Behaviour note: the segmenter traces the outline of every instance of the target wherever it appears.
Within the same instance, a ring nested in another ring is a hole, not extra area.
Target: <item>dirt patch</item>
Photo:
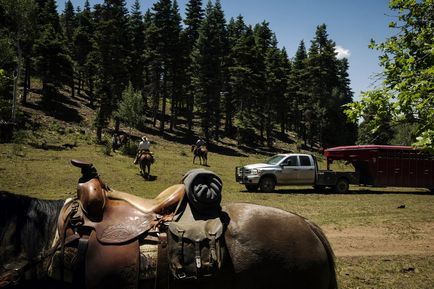
[[[380,227],[356,227],[341,229],[334,228],[330,226],[324,226],[323,228],[327,236],[330,241],[336,256],[340,257],[351,256],[380,256],[403,255],[417,255],[434,256],[434,222],[419,224],[414,225],[406,232],[402,230],[398,233],[391,232],[390,228]]]

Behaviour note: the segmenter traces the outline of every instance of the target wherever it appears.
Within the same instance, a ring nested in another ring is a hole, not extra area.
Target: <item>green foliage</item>
[[[244,144],[248,144],[252,146],[260,145],[261,141],[258,137],[256,132],[254,128],[248,128],[238,127],[237,135],[236,138],[239,145]]]
[[[131,82],[129,84],[122,94],[122,99],[119,104],[118,108],[115,113],[115,116],[119,118],[121,121],[130,126],[140,129],[144,127],[145,118],[144,105],[143,98],[139,90],[135,90]]]
[[[206,8],[205,17],[199,30],[199,36],[196,42],[195,49],[192,54],[194,70],[193,82],[195,86],[196,94],[196,104],[199,110],[199,114],[201,121],[201,127],[206,139],[213,138],[218,139],[221,116],[221,94],[223,86],[223,71],[224,57],[227,50],[227,45],[226,24],[219,0],[214,6],[209,1]]]
[[[104,155],[109,156],[111,155],[112,148],[111,143],[108,139],[105,139],[102,143],[101,151],[102,151]]]
[[[358,144],[389,144],[393,136],[392,125],[392,119],[393,117],[390,102],[391,94],[390,96],[386,90],[372,90],[372,91],[364,92],[360,101],[346,105],[347,108],[345,112],[349,118],[353,119],[359,115],[359,111],[362,110],[363,121],[360,125],[359,130],[359,135]]]
[[[415,136],[417,129],[417,125],[415,124],[403,123],[401,124],[397,123],[399,124],[394,124],[392,128],[393,130],[393,137],[391,141],[390,140],[390,144],[395,145],[410,146],[416,141]]]
[[[255,41],[252,28],[245,25],[243,17],[239,16],[236,20],[229,23],[228,30],[228,34],[231,46],[230,49],[230,66],[228,67],[229,79],[228,83],[229,91],[225,101],[225,107],[230,110],[230,117],[236,116],[241,126],[245,128],[254,128],[258,118],[252,113],[257,106],[256,79],[257,77],[255,69],[256,59],[256,50]]]
[[[370,47],[379,50],[382,54],[380,58],[380,64],[383,68],[384,81],[380,89],[388,93],[388,101],[392,102],[390,108],[396,122],[417,123],[417,129],[416,133],[418,141],[414,144],[429,149],[433,149],[434,113],[434,40],[432,36],[434,32],[434,0],[417,1],[401,0],[391,0],[388,6],[398,14],[399,25],[390,25],[395,30],[394,35],[382,43],[376,43],[372,40]],[[363,116],[367,108],[367,104],[379,102],[377,98],[367,100],[374,94],[368,94],[359,102],[348,107],[348,114],[353,121],[357,121],[358,117]],[[375,114],[380,115],[385,113],[383,105]]]
[[[4,69],[0,69],[0,100],[8,98],[6,97],[7,93],[9,89],[8,90],[10,82],[11,83],[6,75],[6,73]],[[0,48],[1,50],[1,46]]]
[[[144,56],[143,54],[145,50],[145,28],[143,20],[143,16],[140,11],[140,5],[138,0],[136,0],[133,5],[132,10],[128,19],[129,47],[130,47],[129,51],[130,55],[129,62],[129,67],[130,79],[132,84],[135,89],[142,90],[144,89]]]
[[[10,120],[11,118],[11,108],[12,106],[10,101],[3,99],[0,98],[0,120]]]
[[[414,144],[415,146],[430,152],[433,153],[434,153],[434,130],[429,130],[431,129],[424,131],[416,138],[416,142]]]
[[[104,4],[97,9],[94,13],[96,13],[95,44],[95,53],[94,57],[96,72],[96,92],[100,97],[98,101],[98,108],[96,120],[97,134],[97,140],[101,142],[101,136],[102,130],[107,124],[111,116],[122,96],[122,93],[127,85],[129,77],[128,68],[128,44],[127,21],[127,11],[125,7],[125,1],[105,0]]]
[[[186,83],[185,81],[186,110],[188,129],[191,131],[193,123],[194,101],[195,91],[193,83],[193,75],[192,58],[192,54],[194,47],[195,43],[199,36],[199,32],[200,26],[204,17],[204,12],[202,8],[202,0],[189,0],[186,6],[186,19],[184,20],[185,28],[182,33],[181,37],[184,39],[185,47],[185,67],[187,68],[185,71]]]
[[[35,56],[35,67],[38,74],[41,78],[43,85],[43,93],[46,100],[50,101],[54,97],[56,97],[58,89],[70,82],[70,76],[72,73],[72,66],[71,59],[64,43],[62,36],[55,32],[54,25],[46,24],[41,32],[40,36],[36,41],[34,50]]]
[[[124,155],[133,156],[135,156],[137,152],[138,148],[138,144],[130,140],[131,141],[127,141],[127,143],[121,147],[121,150]]]
[[[306,102],[300,105],[306,113],[302,115],[301,119],[305,126],[301,131],[305,140],[312,146],[318,143],[323,147],[328,147],[353,143],[355,139],[355,126],[345,121],[345,116],[342,107],[342,105],[352,102],[352,92],[349,85],[348,68],[348,63],[345,59],[341,60],[336,59],[335,44],[328,36],[325,23],[317,27],[315,36],[311,43],[305,63],[298,63],[295,67],[295,71],[299,71],[298,67],[302,67],[301,75],[297,77],[293,77],[297,82],[295,82],[295,89],[290,89],[291,92],[296,94],[297,102]],[[300,94],[300,88],[305,89]],[[302,81],[302,86],[298,83],[296,83]],[[342,133],[347,131],[353,133]],[[302,56],[303,51],[300,52]]]

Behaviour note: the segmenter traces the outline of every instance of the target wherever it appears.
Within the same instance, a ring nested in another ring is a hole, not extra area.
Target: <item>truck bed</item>
[[[360,174],[359,172],[339,172],[328,170],[318,170],[317,175],[316,185],[321,186],[334,186],[337,182],[339,179],[344,178],[348,180],[349,184],[359,184]]]

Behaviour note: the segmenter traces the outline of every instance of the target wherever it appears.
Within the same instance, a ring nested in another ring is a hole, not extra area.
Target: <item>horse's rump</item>
[[[250,204],[234,203],[223,207],[224,215],[226,212],[229,221],[225,235],[225,239],[234,272],[235,283],[238,283],[232,288],[308,288],[325,289],[337,288],[335,274],[333,255],[331,248],[320,229],[316,225],[297,215],[279,209]]]
[[[154,158],[152,154],[153,153],[151,153],[147,151],[143,152],[142,152],[139,159],[140,162],[144,162],[146,164],[152,164],[154,162]]]

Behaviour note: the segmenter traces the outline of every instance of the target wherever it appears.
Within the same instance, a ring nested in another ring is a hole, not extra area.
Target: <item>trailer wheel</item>
[[[248,191],[250,192],[254,192],[258,190],[259,186],[258,184],[245,184],[245,186],[247,190]]]
[[[344,193],[348,192],[349,186],[349,182],[348,180],[344,178],[340,178],[337,182],[335,186],[335,191],[338,193]]]
[[[273,192],[275,187],[276,182],[275,182],[274,178],[273,178],[269,176],[265,176],[267,177],[263,177],[260,182],[260,187],[261,191],[268,193]]]

